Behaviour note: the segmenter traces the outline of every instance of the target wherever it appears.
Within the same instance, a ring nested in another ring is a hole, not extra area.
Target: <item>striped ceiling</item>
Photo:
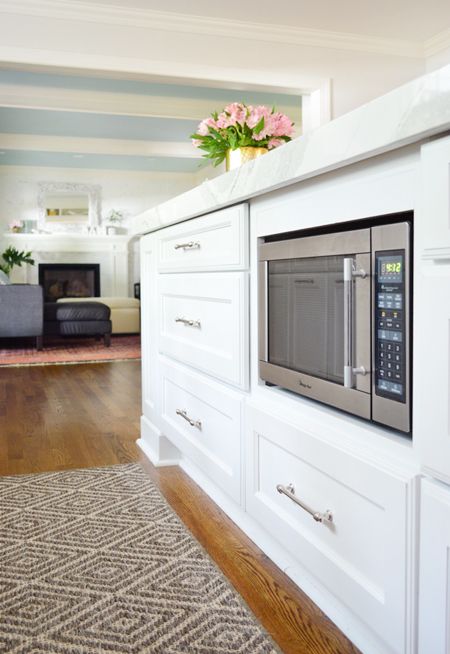
[[[176,172],[195,172],[207,163],[199,157],[200,153],[190,143],[189,135],[194,132],[200,120],[229,103],[237,100],[252,104],[265,104],[286,112],[299,128],[301,121],[301,96],[267,91],[239,90],[170,84],[131,80],[0,69],[0,165],[41,166],[78,168]]]

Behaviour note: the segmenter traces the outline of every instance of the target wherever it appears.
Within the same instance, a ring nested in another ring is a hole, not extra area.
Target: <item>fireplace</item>
[[[39,264],[39,284],[44,288],[44,302],[56,302],[59,298],[70,297],[78,298],[83,297],[100,297],[100,264]]]

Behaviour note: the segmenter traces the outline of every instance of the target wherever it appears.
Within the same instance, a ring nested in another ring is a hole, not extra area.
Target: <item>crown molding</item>
[[[426,57],[430,57],[435,55],[447,49],[450,49],[450,28],[448,28],[426,40],[424,46],[424,52]]]
[[[93,22],[99,24],[110,24],[173,32],[225,37],[276,43],[284,43],[305,46],[344,50],[359,51],[416,58],[422,58],[424,54],[423,43],[348,33],[295,27],[284,25],[265,24],[182,14],[146,9],[102,5],[84,0],[0,0],[0,12],[4,13],[76,21]]]

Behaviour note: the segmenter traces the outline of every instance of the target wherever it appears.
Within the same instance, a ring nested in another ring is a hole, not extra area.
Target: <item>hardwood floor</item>
[[[305,594],[294,585],[178,467],[155,469],[145,458],[135,443],[139,435],[140,401],[140,362],[97,364],[0,368],[0,474],[4,475],[97,466],[139,461],[160,488],[171,505],[240,593],[260,621],[286,654],[358,654],[357,650]]]

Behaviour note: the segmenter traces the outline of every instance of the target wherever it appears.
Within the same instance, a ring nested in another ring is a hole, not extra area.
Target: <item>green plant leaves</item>
[[[8,275],[11,271],[14,266],[22,267],[22,263],[33,265],[35,264],[35,262],[31,255],[31,252],[20,251],[10,245],[1,255],[2,260],[4,260],[0,264],[0,269]]]

